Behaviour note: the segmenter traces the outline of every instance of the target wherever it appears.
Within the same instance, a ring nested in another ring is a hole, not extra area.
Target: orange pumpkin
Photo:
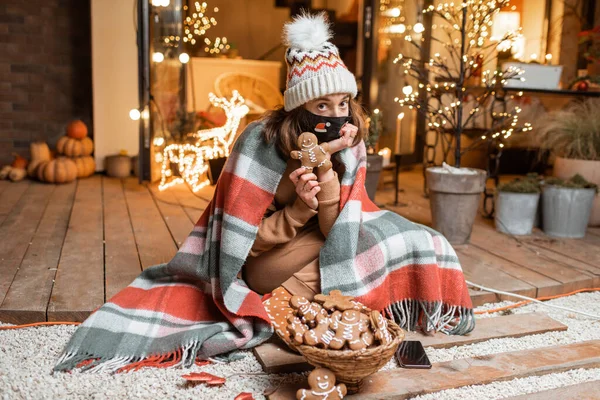
[[[68,136],[75,139],[82,139],[86,137],[88,133],[87,127],[83,121],[79,120],[74,120],[68,124],[66,131]]]
[[[37,176],[39,180],[51,183],[67,183],[75,180],[77,176],[77,168],[75,162],[68,158],[64,157],[60,157],[50,161],[45,161],[40,164],[37,170]]]
[[[95,162],[93,157],[89,156],[80,157],[72,158],[76,165],[77,171],[77,178],[83,178],[91,176],[95,171]]]
[[[88,156],[92,154],[93,150],[93,143],[91,139],[87,137],[80,140],[71,138],[67,136],[64,136],[59,139],[56,146],[58,153],[66,155],[71,157]]]
[[[13,168],[24,169],[26,168],[28,163],[27,159],[24,158],[19,155],[20,154],[13,153],[14,158],[15,157],[13,162],[11,165]]]

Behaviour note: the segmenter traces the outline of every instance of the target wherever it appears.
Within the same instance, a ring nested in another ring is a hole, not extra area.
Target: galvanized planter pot
[[[486,172],[480,169],[472,169],[477,174],[467,175],[436,172],[429,167],[426,171],[427,186],[429,189],[433,228],[445,236],[451,244],[463,244],[469,241],[472,229],[480,202],[481,196],[485,186]]]
[[[595,189],[575,189],[546,185],[542,187],[543,229],[545,233],[551,236],[566,238],[581,238],[585,236],[587,227],[590,217],[594,198],[596,194]]]
[[[367,170],[365,182],[365,185],[368,196],[372,201],[374,201],[383,165],[383,156],[376,154],[367,154]]]
[[[535,223],[540,195],[539,193],[526,193],[498,192],[495,203],[495,225],[497,230],[504,233],[515,235],[530,235]]]

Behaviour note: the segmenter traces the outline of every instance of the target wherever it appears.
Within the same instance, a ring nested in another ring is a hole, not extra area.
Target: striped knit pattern
[[[287,89],[284,94],[284,104],[285,110],[289,111],[319,97],[339,93],[350,93],[354,99],[357,93],[357,88],[355,78],[342,61],[336,46],[329,42],[324,42],[318,49],[306,50],[291,47],[287,49],[285,58],[288,69],[287,80]]]
[[[256,237],[259,225],[267,208],[272,202],[286,165],[274,146],[264,143],[261,123],[252,123],[237,141],[218,182],[213,199],[182,246],[170,262],[147,269],[129,286],[112,298],[94,313],[77,329],[57,363],[54,370],[63,371],[79,367],[92,371],[126,371],[147,366],[190,366],[196,360],[256,346],[270,337],[273,332],[259,295],[251,290],[238,276]],[[413,329],[418,325],[452,334],[467,334],[474,326],[471,302],[457,256],[446,240],[434,230],[413,223],[391,212],[379,210],[368,198],[364,185],[366,173],[366,153],[363,143],[335,154],[345,167],[341,190],[340,213],[322,249],[320,256],[322,291],[326,293],[337,288],[347,295],[355,296],[370,308],[383,311],[407,329]]]

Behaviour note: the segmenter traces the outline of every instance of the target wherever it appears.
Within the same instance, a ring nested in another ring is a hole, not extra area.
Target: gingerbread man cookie
[[[290,307],[289,302],[291,295],[288,291],[282,288],[277,288],[272,293],[272,297],[264,301],[263,305],[270,319],[272,325],[276,333],[286,342],[290,343],[290,335],[287,329],[288,322],[287,321],[288,316],[294,313],[294,310]]]
[[[388,329],[388,324],[386,320],[383,316],[379,311],[373,310],[371,313],[371,321],[374,334],[375,338],[383,345],[388,344],[394,340],[391,334]]]
[[[308,378],[308,382],[310,389],[299,389],[296,394],[296,400],[339,400],[343,399],[347,392],[346,386],[342,383],[335,385],[337,379],[331,370],[324,368],[317,368],[311,372]]]
[[[331,320],[327,314],[319,314],[316,318],[316,327],[310,330],[304,334],[304,345],[316,346],[324,348],[328,348],[329,344],[335,335],[333,331],[329,328]]]
[[[300,160],[303,167],[310,173],[315,168],[319,169],[319,171],[324,172],[330,169],[332,165],[328,155],[329,151],[329,147],[328,143],[318,144],[317,136],[309,132],[303,132],[298,138],[297,144],[300,149],[299,151],[292,151],[290,154],[291,158]]]
[[[343,296],[340,290],[332,290],[329,295],[319,294],[315,296],[314,300],[319,303],[322,304],[325,309],[343,311],[347,310],[356,309],[360,304],[353,300],[352,296]]]
[[[291,335],[291,339],[293,343],[299,345],[303,344],[303,340],[304,334],[308,331],[308,327],[304,324],[302,322],[298,317],[293,315],[289,315],[287,319],[288,324],[287,329]]]
[[[368,344],[362,340],[362,334],[369,331],[369,317],[356,310],[347,310],[342,312],[338,311],[334,312],[331,319],[330,328],[335,331],[335,336],[331,341],[329,347],[332,349],[342,349],[347,342],[349,347],[352,350],[358,350],[367,348]]]
[[[289,303],[292,309],[297,310],[297,315],[300,316],[302,321],[312,327],[316,327],[316,319],[317,315],[321,314],[327,316],[327,313],[320,304],[308,301],[305,297],[299,296],[294,296],[290,299]]]

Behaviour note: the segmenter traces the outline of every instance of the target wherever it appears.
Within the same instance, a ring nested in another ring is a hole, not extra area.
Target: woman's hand
[[[340,138],[329,142],[330,154],[333,154],[339,151],[352,146],[353,143],[358,132],[358,127],[355,126],[347,122],[340,130]]]
[[[317,194],[321,189],[317,181],[317,177],[314,173],[308,172],[303,166],[293,171],[289,176],[290,179],[296,187],[296,192],[305,204],[314,210],[318,209],[318,201],[316,197]]]

